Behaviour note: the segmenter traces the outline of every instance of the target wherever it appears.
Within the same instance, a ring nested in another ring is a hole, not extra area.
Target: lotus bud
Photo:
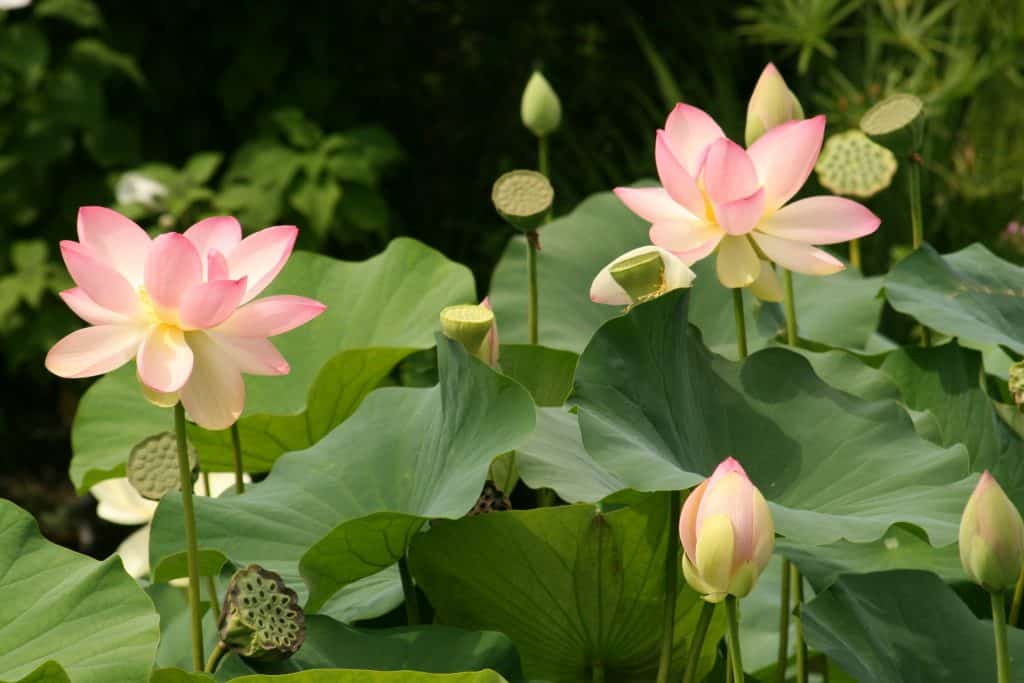
[[[232,577],[226,592],[218,625],[219,636],[224,647],[244,657],[266,661],[283,660],[298,651],[305,639],[306,628],[304,612],[298,604],[297,594],[286,586],[278,574],[254,564],[236,572]]]
[[[1024,410],[1024,361],[1020,361],[1010,366],[1009,373],[1008,388],[1018,409]]]
[[[969,578],[991,592],[998,592],[1014,588],[1024,563],[1024,522],[1019,512],[993,477],[986,470],[982,475],[964,510],[959,531],[959,547],[961,563]]]
[[[647,301],[675,289],[691,286],[696,275],[685,263],[669,251],[653,246],[646,246],[629,251],[604,267],[593,281],[590,293],[592,301],[604,304],[626,306]]]
[[[559,98],[548,81],[540,71],[534,71],[524,89],[521,101],[521,118],[524,125],[537,137],[545,137],[559,127],[561,120],[561,106]]]
[[[749,147],[768,130],[787,121],[804,119],[804,113],[799,101],[789,88],[782,76],[773,64],[769,63],[764,69],[755,87],[748,105],[745,135],[746,146]]]
[[[709,478],[694,489],[686,499],[679,521],[679,534],[684,549],[683,568],[685,579],[707,602],[719,602],[729,594],[741,599],[752,591],[758,578],[771,558],[774,547],[774,526],[771,514],[763,495],[749,479],[741,465],[731,457],[723,461]]]
[[[459,342],[472,354],[492,367],[497,364],[498,352],[498,341],[496,320],[487,298],[479,305],[471,304],[448,306],[440,312],[441,330],[446,337]]]

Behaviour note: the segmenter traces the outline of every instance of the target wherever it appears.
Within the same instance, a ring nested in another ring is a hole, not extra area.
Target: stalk
[[[742,683],[744,679],[739,631],[738,601],[736,597],[732,595],[727,595],[725,599],[728,627],[728,633],[729,637],[728,641],[729,657],[734,680],[738,683]]]
[[[245,488],[244,481],[243,453],[241,446],[239,430],[237,421],[230,427],[233,449],[236,493],[240,494],[244,493]]]
[[[1022,568],[1015,587],[1012,600],[1009,621],[1009,626],[1017,626],[1020,622],[1020,615],[1022,603],[1022,598],[1024,598],[1024,568]]]
[[[776,674],[778,683],[786,683],[786,676],[788,665],[788,646],[790,603],[790,561],[783,557],[781,577],[782,576],[780,596],[779,643],[777,658]]]
[[[1011,675],[1006,623],[1005,604],[1005,594],[1001,591],[990,593],[993,618],[993,623],[997,668],[997,683],[1011,683]]]
[[[228,650],[223,642],[218,642],[206,664],[204,671],[208,673],[214,673],[221,660]]]
[[[715,608],[715,603],[704,602],[702,608],[691,644],[683,679],[683,683],[696,683],[696,675],[699,665],[700,654],[702,650]]]
[[[220,610],[214,577],[212,576],[206,576],[207,586],[207,590],[209,597],[211,608],[215,623],[219,622],[220,618]]]
[[[908,186],[912,228],[912,245],[915,250],[919,248],[923,241],[923,216],[921,199],[920,176],[920,156],[916,153],[911,156],[908,173]]]
[[[404,555],[398,561],[402,587],[405,600],[405,605],[408,625],[411,626],[420,624],[419,602],[415,587],[408,569],[406,558]]]
[[[860,240],[857,238],[853,238],[849,243],[849,256],[851,265],[859,271],[862,271]]]
[[[732,290],[733,296],[734,312],[736,328],[737,348],[740,359],[744,359],[748,356],[748,352],[745,323],[743,300],[743,292],[742,288],[736,288]]]
[[[665,600],[663,616],[663,626],[659,665],[656,679],[656,683],[668,683],[671,665],[678,583],[679,563],[677,525],[673,522],[677,517],[680,506],[680,491],[671,491],[670,496],[670,511],[668,529],[668,542],[666,552],[665,575]]]
[[[200,583],[198,567],[198,548],[192,488],[192,474],[188,456],[185,411],[180,401],[174,408],[174,416],[176,435],[187,551],[187,560],[189,583],[187,591],[191,616],[191,639],[194,671],[203,671],[204,664],[202,622],[202,613],[200,607]]]
[[[796,666],[796,683],[807,683],[808,679],[807,660],[808,656],[800,614],[800,610],[803,600],[803,580],[797,567],[791,564],[790,576],[792,581],[792,592],[796,606],[796,610],[794,614],[795,632]]]
[[[783,269],[784,289],[784,304],[786,320],[787,344],[794,347],[798,346],[797,325],[795,305],[795,300],[793,287],[792,272],[787,269]]]

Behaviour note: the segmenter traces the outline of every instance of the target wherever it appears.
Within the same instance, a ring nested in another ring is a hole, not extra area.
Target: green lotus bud
[[[176,436],[169,431],[146,438],[132,448],[126,467],[126,475],[129,482],[142,497],[152,500],[160,500],[167,492],[180,489],[177,441]],[[196,472],[197,458],[194,448],[188,443],[188,455],[193,474],[193,484]]]
[[[903,93],[892,95],[872,106],[861,118],[860,127],[863,132],[899,155],[906,154],[919,146],[922,129],[918,123],[923,111],[923,102],[914,95]]]
[[[447,337],[461,343],[468,351],[493,367],[497,360],[497,335],[495,317],[486,298],[481,305],[468,304],[448,306],[440,312],[441,332]]]
[[[748,104],[745,137],[745,141],[748,148],[769,129],[791,120],[802,120],[805,116],[800,102],[788,87],[782,76],[773,64],[769,63],[763,71],[755,87]]]
[[[298,651],[305,639],[305,617],[295,592],[286,586],[278,574],[254,564],[236,572],[231,578],[224,600],[218,627],[221,642],[230,650],[244,657],[266,661],[283,660]]]
[[[1008,387],[1014,401],[1018,408],[1024,411],[1024,361],[1019,361],[1011,366],[1009,370],[1009,376]]]
[[[523,92],[521,103],[521,118],[524,125],[537,137],[545,137],[559,127],[561,120],[561,107],[560,100],[550,84],[540,71],[534,71],[529,80]]]
[[[991,592],[999,592],[1013,588],[1024,565],[1024,523],[1019,512],[993,477],[986,470],[982,475],[964,510],[959,531],[959,549],[962,566],[969,578]]]
[[[492,201],[499,214],[514,227],[526,233],[533,231],[542,224],[553,202],[554,191],[546,176],[538,172],[530,170],[514,170],[501,175],[495,182],[492,188]]]

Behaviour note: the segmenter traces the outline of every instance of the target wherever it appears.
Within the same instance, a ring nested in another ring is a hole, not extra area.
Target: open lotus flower
[[[662,188],[616,188],[616,195],[635,213],[651,223],[650,238],[655,245],[671,251],[689,265],[717,251],[716,271],[722,284],[730,288],[750,287],[755,295],[768,300],[779,300],[781,290],[770,261],[793,271],[813,275],[829,275],[845,268],[842,262],[815,246],[843,242],[875,232],[881,220],[861,204],[836,196],[811,197],[787,204],[803,185],[814,166],[821,149],[825,126],[824,116],[781,124],[768,130],[746,150],[725,137],[717,123],[703,110],[681,103],[669,114],[664,130],[657,130],[655,158]]]
[[[959,531],[959,552],[962,565],[969,578],[990,592],[997,592],[1013,588],[1024,566],[1024,522],[1020,513],[994,478],[986,470],[982,475],[964,510]]]
[[[684,503],[679,523],[679,534],[684,549],[683,568],[686,581],[709,602],[719,602],[729,594],[741,598],[749,594],[771,557],[774,547],[774,526],[770,511],[761,493],[750,481],[741,465],[731,457],[719,464],[714,473],[691,492]]]
[[[235,422],[243,410],[245,389],[241,374],[286,375],[290,367],[268,338],[288,331],[318,316],[326,306],[302,296],[277,295],[250,302],[271,283],[289,258],[298,232],[294,226],[276,226],[259,231],[243,239],[239,222],[230,216],[203,219],[183,233],[165,233],[152,240],[138,225],[114,211],[100,207],[83,207],[78,213],[78,241],[61,241],[61,252],[76,287],[60,293],[62,298],[77,315],[92,325],[60,339],[46,357],[46,368],[64,378],[79,378],[105,374],[136,358],[139,379],[148,398],[159,405],[172,406],[180,399],[192,420],[207,429],[224,429]]]
[[[645,246],[627,252],[604,267],[594,279],[590,292],[591,300],[597,303],[622,306],[631,305],[654,298],[674,289],[690,287],[695,277],[693,271],[677,257],[668,251],[655,246]]]

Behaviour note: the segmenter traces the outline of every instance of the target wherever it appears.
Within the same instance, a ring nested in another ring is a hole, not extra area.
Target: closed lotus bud
[[[999,592],[1013,588],[1024,565],[1024,522],[1019,512],[993,477],[985,471],[965,507],[959,530],[959,547],[961,563],[969,578],[991,592]]]
[[[745,141],[748,148],[768,130],[787,121],[804,119],[804,113],[799,101],[789,88],[782,76],[773,64],[769,63],[763,71],[755,87],[748,105],[745,135]]]
[[[683,569],[686,580],[707,602],[719,602],[729,595],[741,598],[749,594],[772,555],[774,547],[774,526],[771,514],[763,495],[749,479],[741,465],[731,457],[721,463],[710,477],[693,490],[686,500],[679,520],[679,533],[684,550]]]
[[[461,343],[472,354],[492,367],[496,366],[498,358],[498,338],[496,320],[488,300],[486,297],[480,305],[469,304],[450,306],[442,310],[440,316],[442,333],[447,337]]]
[[[559,127],[561,120],[561,107],[560,100],[550,84],[540,71],[534,71],[524,89],[521,101],[521,116],[523,124],[537,137],[545,137]]]
[[[1008,387],[1015,403],[1020,409],[1024,410],[1024,361],[1019,361],[1011,366],[1009,370],[1009,378]]]
[[[603,268],[593,281],[590,293],[592,301],[604,304],[626,306],[647,301],[672,290],[691,286],[696,275],[685,263],[669,251],[653,246],[646,246],[629,251]]]

